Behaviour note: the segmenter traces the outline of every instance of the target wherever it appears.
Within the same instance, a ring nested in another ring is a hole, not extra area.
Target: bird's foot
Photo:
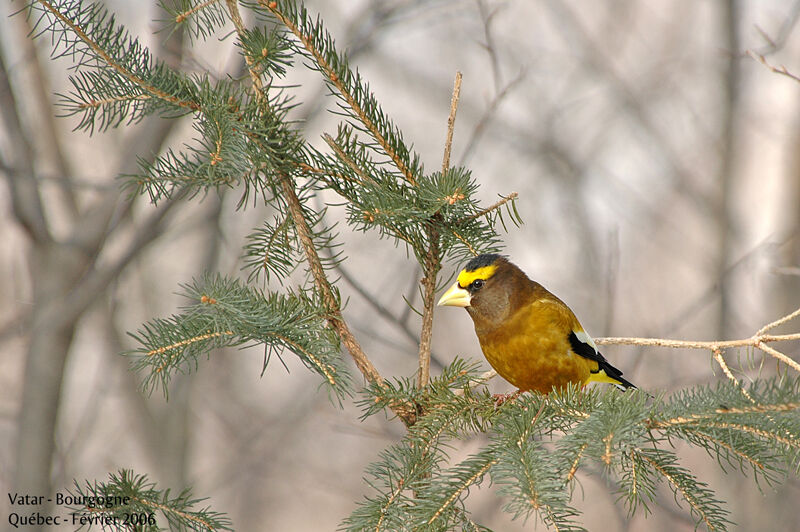
[[[508,401],[513,401],[523,393],[523,391],[519,389],[513,393],[505,394],[493,394],[492,397],[495,402],[495,407],[498,408]]]

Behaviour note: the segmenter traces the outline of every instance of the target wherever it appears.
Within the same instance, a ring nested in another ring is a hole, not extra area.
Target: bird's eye
[[[481,279],[477,279],[471,283],[470,288],[471,291],[476,291],[483,287],[485,281]]]

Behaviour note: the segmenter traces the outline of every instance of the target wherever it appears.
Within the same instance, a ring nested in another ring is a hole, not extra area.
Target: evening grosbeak
[[[525,273],[500,254],[482,254],[469,261],[459,274],[456,283],[442,295],[437,305],[464,307],[472,319],[484,355],[498,374],[522,391],[530,390],[546,393],[571,383],[584,385],[590,382],[611,383],[622,389],[637,388],[622,376],[622,372],[611,365],[598,350],[593,340],[585,331],[568,306],[538,283],[529,279]]]

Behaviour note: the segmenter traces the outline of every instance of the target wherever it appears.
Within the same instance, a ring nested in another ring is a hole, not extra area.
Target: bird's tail
[[[589,377],[588,382],[603,382],[612,384],[623,390],[630,389],[628,388],[638,389],[635,385],[622,376],[622,372],[605,361],[601,361],[597,372],[593,372]]]

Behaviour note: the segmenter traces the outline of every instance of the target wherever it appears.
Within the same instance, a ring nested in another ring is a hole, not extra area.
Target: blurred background
[[[440,167],[455,71],[465,74],[455,132],[453,163],[469,166],[481,184],[480,196],[487,206],[509,192],[519,192],[517,208],[525,223],[504,236],[511,259],[570,305],[593,336],[650,336],[703,340],[743,338],[800,306],[800,82],[767,66],[800,75],[800,1],[767,0],[435,1],[307,2],[318,13],[431,171]],[[0,493],[24,486],[34,494],[69,488],[74,479],[103,479],[118,468],[132,468],[168,488],[191,487],[215,509],[229,514],[237,530],[333,530],[368,490],[362,479],[364,467],[404,434],[399,421],[375,417],[361,423],[352,403],[339,410],[318,387],[320,382],[289,355],[261,375],[262,349],[214,351],[192,374],[175,378],[168,403],[158,394],[143,396],[122,352],[135,346],[128,334],[147,320],[179,311],[179,284],[210,270],[241,276],[243,238],[272,214],[260,206],[236,210],[240,190],[212,192],[194,201],[151,205],[146,197],[129,198],[118,176],[135,172],[137,159],[192,141],[191,120],[152,120],[103,132],[72,132],[78,120],[62,117],[54,93],[68,91],[71,59],[51,60],[50,38],[31,41],[32,22],[10,14],[23,6],[18,0],[0,8],[0,433]],[[416,300],[420,269],[393,243],[340,226],[346,256],[337,285],[348,302],[344,315],[383,376],[411,376],[416,369],[419,320],[402,299]],[[156,5],[108,0],[106,4],[135,36],[171,65],[217,78],[243,76],[243,65],[227,29],[203,44],[160,29],[165,15]],[[777,488],[758,487],[735,470],[727,477],[707,455],[681,448],[684,463],[728,502],[738,529],[800,530],[800,483],[796,478]],[[590,470],[581,472],[574,496],[589,530],[694,530],[694,523],[665,487],[646,522],[643,512],[631,520],[615,501],[614,483]],[[668,391],[725,378],[706,352],[607,346],[604,354],[641,388]],[[432,373],[456,356],[484,361],[466,312],[444,307],[435,316]],[[286,84],[299,84],[296,116],[315,143],[337,123],[319,76],[299,68],[290,73]],[[534,528],[534,522],[513,522],[501,510],[503,502],[486,483],[467,499],[476,520],[499,531]],[[726,359],[743,379],[775,373],[775,363],[745,349],[726,352]],[[459,445],[452,458],[461,459],[484,443],[478,438]],[[502,393],[511,386],[495,378],[490,387]],[[798,345],[786,344],[783,351],[799,360]],[[789,324],[777,332],[800,331],[800,323]],[[332,207],[331,219],[342,218],[343,210]]]

